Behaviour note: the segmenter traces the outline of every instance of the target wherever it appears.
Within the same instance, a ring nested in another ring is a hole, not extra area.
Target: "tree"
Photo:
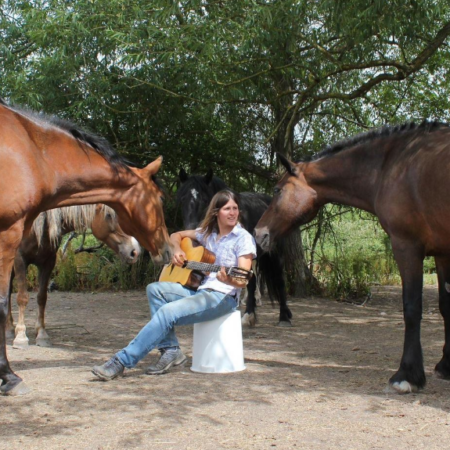
[[[168,186],[173,186],[181,164],[189,172],[204,172],[211,167],[236,190],[271,190],[276,165],[274,154],[278,152],[294,159],[313,153],[332,142],[370,127],[413,119],[432,118],[447,120],[450,95],[446,74],[449,68],[447,39],[450,32],[450,12],[448,3],[442,0],[417,0],[385,2],[381,0],[325,0],[318,2],[307,0],[238,0],[231,2],[220,0],[185,0],[174,2],[159,0],[75,0],[69,3],[63,0],[29,1],[5,0],[0,12],[2,96],[12,101],[76,120],[110,139],[125,155],[141,165],[161,154],[165,161],[163,177]]]

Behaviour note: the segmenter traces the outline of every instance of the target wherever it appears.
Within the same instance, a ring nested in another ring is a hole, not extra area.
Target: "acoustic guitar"
[[[214,264],[215,260],[215,254],[186,236],[181,242],[181,248],[186,255],[187,260],[184,263],[182,267],[177,266],[171,263],[164,266],[159,278],[160,282],[166,281],[179,283],[192,289],[197,289],[200,285],[203,279],[207,273],[220,271],[222,266]],[[225,267],[226,274],[234,278],[249,280],[253,274],[253,270],[247,270],[237,267]]]

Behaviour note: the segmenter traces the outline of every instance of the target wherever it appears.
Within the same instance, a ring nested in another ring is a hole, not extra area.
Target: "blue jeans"
[[[175,347],[179,345],[174,329],[174,325],[187,325],[212,320],[234,311],[237,306],[236,298],[220,292],[203,290],[195,291],[176,283],[166,282],[156,282],[147,286],[147,294],[150,306],[151,320],[145,325],[134,339],[123,349],[115,354],[126,368],[132,368],[153,349],[156,347],[160,348]]]

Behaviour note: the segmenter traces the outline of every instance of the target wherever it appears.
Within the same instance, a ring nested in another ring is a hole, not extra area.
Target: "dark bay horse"
[[[13,278],[16,277],[18,290],[17,299],[19,310],[18,322],[14,330],[11,306],[11,294],[9,298],[9,312],[6,327],[6,336],[14,338],[13,348],[27,348],[29,342],[26,332],[25,313],[29,300],[29,296],[27,288],[27,269],[30,264],[36,265],[38,269],[38,279],[39,287],[37,295],[38,313],[36,324],[36,346],[51,346],[50,339],[45,328],[45,312],[47,301],[47,294],[50,277],[56,263],[57,252],[64,235],[73,231],[81,233],[90,228],[94,236],[115,251],[123,262],[131,264],[136,262],[140,253],[140,247],[137,241],[123,232],[118,223],[117,215],[113,209],[104,205],[81,205],[58,208],[41,213],[34,222],[32,229],[28,236],[24,237],[16,253],[14,264]]]
[[[182,168],[179,173],[181,183],[177,193],[177,202],[181,207],[183,220],[185,229],[194,229],[199,225],[214,194],[223,189],[229,189],[223,180],[217,177],[210,170],[206,176],[188,175]],[[258,248],[258,274],[263,280],[267,286],[270,298],[277,300],[280,306],[279,326],[291,326],[292,313],[287,305],[287,300],[282,260],[284,242],[280,242],[271,252],[263,254]],[[262,194],[245,192],[239,194],[241,211],[240,212],[240,222],[246,230],[252,233],[256,224],[270,203],[272,197]],[[246,309],[243,319],[243,323],[254,327],[256,323],[256,277],[252,277],[247,287],[248,291],[248,297],[246,303]]]
[[[114,209],[118,215],[119,224],[125,233],[136,238],[150,253],[157,264],[169,262],[172,252],[163,213],[162,192],[155,178],[163,159],[158,158],[143,169],[132,168],[115,151],[105,139],[94,135],[68,122],[8,106],[0,101],[0,326],[0,366],[1,392],[5,394],[21,394],[28,390],[20,378],[11,369],[6,355],[5,326],[8,310],[8,295],[15,254],[24,236],[28,234],[34,221],[40,212],[58,207],[83,204],[103,203]]]
[[[426,382],[420,338],[420,327],[422,314],[423,264],[424,257],[430,255],[435,257],[439,284],[439,307],[444,320],[445,332],[445,342],[442,358],[435,369],[438,376],[450,379],[450,208],[447,202],[450,190],[450,126],[435,122],[425,122],[419,125],[410,124],[394,127],[386,127],[363,134],[330,147],[308,161],[293,163],[279,155],[281,161],[287,171],[275,187],[273,201],[256,227],[256,239],[263,249],[269,249],[275,240],[297,227],[312,220],[323,205],[330,202],[353,206],[370,212],[377,216],[382,226],[389,236],[402,279],[405,331],[403,353],[398,371],[390,379],[390,384],[400,393],[412,392],[424,387]]]

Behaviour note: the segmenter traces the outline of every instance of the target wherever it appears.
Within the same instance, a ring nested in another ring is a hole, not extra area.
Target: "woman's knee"
[[[157,292],[158,291],[157,286],[154,286],[158,283],[153,282],[155,283],[148,284],[146,288],[146,292],[148,297],[149,298],[153,297]]]

